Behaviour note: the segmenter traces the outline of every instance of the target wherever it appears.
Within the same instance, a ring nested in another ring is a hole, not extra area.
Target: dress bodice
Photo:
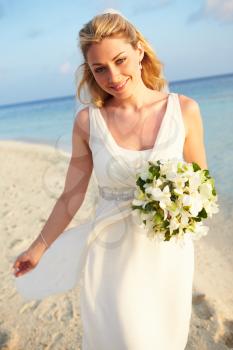
[[[183,148],[185,137],[185,130],[179,101],[178,94],[174,93],[169,93],[168,98],[167,108],[162,120],[153,148],[141,151],[126,149],[118,145],[112,135],[98,107],[92,106],[89,107],[90,133],[89,146],[92,151],[94,172],[99,186],[105,186],[117,188],[135,186],[135,173],[137,169],[141,167],[142,163],[149,160],[153,160],[173,158],[183,159]]]

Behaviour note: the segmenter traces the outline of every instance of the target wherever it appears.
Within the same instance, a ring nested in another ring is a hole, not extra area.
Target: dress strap
[[[184,138],[185,138],[186,131],[185,128],[183,116],[180,103],[179,94],[177,93],[173,93],[173,99],[174,103],[173,106],[174,110],[174,114],[176,117],[178,124],[179,122],[180,129],[183,134]]]
[[[95,132],[94,134],[95,127],[94,112],[93,108],[95,108],[91,105],[90,104],[88,109],[89,117],[89,146],[92,151],[93,141],[94,143],[94,138]]]

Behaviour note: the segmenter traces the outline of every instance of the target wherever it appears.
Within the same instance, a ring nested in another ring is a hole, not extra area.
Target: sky
[[[82,26],[94,16],[109,8],[113,8],[119,11],[140,30],[149,42],[164,65],[164,75],[169,82],[208,76],[233,73],[233,0],[198,0],[194,1],[180,0],[118,0],[59,0],[40,0],[36,1],[24,0],[0,0],[0,105],[51,98],[75,94],[75,71],[82,62],[82,57],[78,47],[78,33]]]

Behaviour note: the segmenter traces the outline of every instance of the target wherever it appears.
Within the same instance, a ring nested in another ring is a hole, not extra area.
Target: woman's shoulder
[[[190,130],[198,124],[202,124],[202,119],[198,102],[194,99],[188,96],[178,94],[182,115],[185,127],[187,137],[189,130]]]
[[[86,107],[81,109],[75,114],[74,124],[79,132],[80,133],[81,133],[84,139],[88,142],[89,138],[90,131],[89,112],[89,107]]]
[[[181,108],[181,109],[186,111],[187,112],[191,112],[195,111],[199,109],[199,105],[197,101],[194,99],[190,97],[185,95],[177,94],[180,102]]]

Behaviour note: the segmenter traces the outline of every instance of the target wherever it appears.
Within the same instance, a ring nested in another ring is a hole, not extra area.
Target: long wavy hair
[[[76,96],[82,104],[89,104],[91,103],[98,107],[104,106],[105,102],[112,96],[102,89],[96,82],[87,62],[87,54],[88,50],[93,43],[100,43],[102,39],[117,36],[123,37],[131,44],[133,48],[137,49],[137,43],[140,42],[144,50],[144,56],[141,62],[142,66],[142,80],[147,87],[153,90],[161,91],[167,83],[162,74],[163,64],[158,58],[154,51],[148,42],[138,30],[124,17],[117,13],[106,13],[95,16],[92,20],[85,24],[79,32],[79,46],[83,55],[84,61],[76,70],[76,83],[77,85]],[[85,96],[89,96],[89,99],[85,99]]]

